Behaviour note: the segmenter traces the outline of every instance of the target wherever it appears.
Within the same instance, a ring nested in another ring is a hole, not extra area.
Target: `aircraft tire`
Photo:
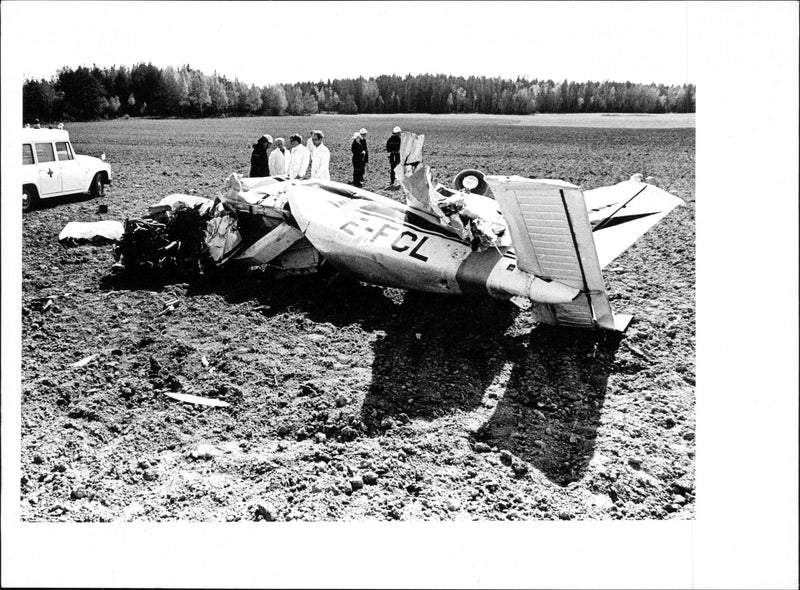
[[[474,194],[484,195],[488,189],[488,185],[484,179],[484,175],[481,171],[473,169],[467,169],[458,173],[454,178],[453,183],[456,190],[466,190]],[[477,180],[477,185],[469,189],[465,189],[464,180],[469,178]]]

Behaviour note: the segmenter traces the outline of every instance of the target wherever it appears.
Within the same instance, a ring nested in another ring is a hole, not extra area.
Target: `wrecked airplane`
[[[559,180],[537,180],[515,176],[484,176],[478,171],[458,175],[456,185],[479,189],[453,190],[432,182],[429,168],[423,165],[401,180],[406,203],[342,183],[318,180],[289,181],[287,177],[243,178],[233,173],[227,181],[225,194],[213,200],[190,195],[173,194],[151,207],[146,220],[127,220],[125,233],[117,249],[118,267],[129,268],[138,264],[157,265],[160,260],[198,261],[202,255],[210,264],[257,266],[289,273],[314,273],[325,260],[343,273],[371,284],[428,292],[503,298],[534,312],[540,322],[553,325],[622,331],[631,317],[612,313],[601,270],[683,201],[679,198],[636,178],[611,186],[583,192],[579,187]],[[185,223],[189,210],[206,224],[202,239]],[[133,244],[137,237],[154,242],[149,250],[156,255],[142,258]],[[167,228],[181,226],[185,239],[178,239]],[[482,194],[488,186],[495,199]]]

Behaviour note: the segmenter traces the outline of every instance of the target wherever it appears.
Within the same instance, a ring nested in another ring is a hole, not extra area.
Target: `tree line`
[[[209,75],[188,66],[159,68],[148,62],[132,66],[62,68],[51,80],[26,79],[23,84],[23,116],[25,121],[92,120],[129,116],[196,117],[263,115],[275,116],[326,113],[354,114],[409,113],[463,113],[508,114],[612,112],[622,113],[695,113],[695,88],[693,84],[673,85],[602,81],[575,82],[517,78],[513,80],[496,77],[436,75],[387,75],[272,85],[261,87],[214,73]]]

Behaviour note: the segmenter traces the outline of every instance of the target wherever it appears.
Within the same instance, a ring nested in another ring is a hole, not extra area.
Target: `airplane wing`
[[[555,180],[536,180],[520,177],[486,176],[486,180],[490,185],[508,226],[520,269],[546,280],[556,281],[581,290],[581,294],[571,303],[550,305],[536,304],[536,312],[543,323],[579,327],[594,327],[623,330],[630,316],[614,316],[607,295],[601,269],[680,203],[679,199],[651,185],[629,181],[607,188],[587,192],[586,199],[580,188],[567,182]]]

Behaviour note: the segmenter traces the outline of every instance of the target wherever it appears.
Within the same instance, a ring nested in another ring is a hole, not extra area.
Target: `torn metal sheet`
[[[235,250],[238,245],[242,242],[242,238],[238,228],[238,224],[236,219],[230,216],[224,216],[222,217],[216,217],[208,221],[206,228],[206,237],[205,242],[210,256],[213,260],[218,262]]]
[[[417,135],[411,132],[403,131],[400,136],[401,142],[399,153],[400,157],[399,164],[394,168],[397,179],[401,179],[412,174],[423,161],[422,151],[425,138],[425,134]]]

